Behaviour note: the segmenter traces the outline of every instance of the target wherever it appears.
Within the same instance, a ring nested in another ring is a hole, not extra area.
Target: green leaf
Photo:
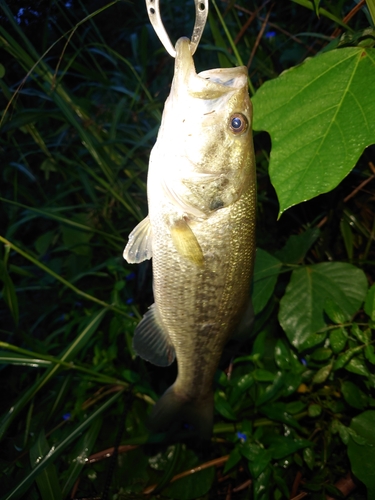
[[[243,456],[249,461],[248,466],[252,477],[257,478],[264,470],[270,462],[272,458],[272,450],[267,450],[263,448],[259,445],[254,443],[244,443],[239,449]]]
[[[340,228],[341,234],[343,238],[348,258],[351,261],[353,257],[353,251],[354,247],[353,238],[353,232],[351,226],[347,220],[343,218],[340,222]]]
[[[296,264],[301,262],[304,258],[307,252],[310,248],[315,242],[319,236],[320,232],[319,228],[309,228],[301,234],[297,235],[293,235],[289,237],[285,245],[282,249],[275,253],[275,256],[279,259],[284,263],[291,264]]]
[[[280,372],[275,373],[273,376],[272,384],[271,384],[264,390],[256,400],[256,405],[259,406],[263,404],[276,396],[280,392],[284,385],[285,379],[287,374]]]
[[[311,355],[311,359],[315,360],[316,361],[324,361],[330,358],[332,354],[332,350],[328,348],[317,348]]]
[[[360,410],[364,410],[368,404],[368,397],[360,390],[358,386],[353,383],[349,381],[344,381],[341,387],[342,393],[347,403],[351,406]]]
[[[325,382],[331,372],[332,368],[332,363],[331,363],[327,365],[318,370],[318,372],[314,375],[313,380],[312,378],[313,383],[319,384]]]
[[[367,377],[371,374],[370,373],[367,367],[363,361],[357,357],[356,357],[354,358],[353,358],[346,364],[345,369],[350,372],[355,373],[362,376]]]
[[[345,316],[346,320],[350,320],[351,316],[357,311],[365,297],[367,289],[367,280],[363,271],[349,264],[334,262],[326,262],[297,269],[293,271],[291,279],[280,302],[279,320],[290,342],[299,349],[310,335],[323,328],[326,324],[324,317],[324,310],[327,298],[335,301]]]
[[[338,185],[354,166],[365,148],[375,142],[375,94],[371,85],[375,78],[375,50],[349,47],[330,51],[309,59],[300,65],[283,73],[276,79],[266,82],[257,92],[253,98],[254,112],[254,130],[267,130],[271,134],[272,144],[269,172],[280,202],[280,214],[291,206],[331,190]]]
[[[339,306],[332,298],[328,297],[325,302],[324,309],[324,311],[332,322],[339,325],[340,324],[344,323],[347,319],[347,315],[343,312]]]
[[[371,332],[369,328],[362,330],[357,323],[354,322],[351,327],[351,334],[359,340],[359,342],[364,343],[362,344],[367,344],[371,342]]]
[[[375,357],[374,346],[372,345],[366,345],[365,348],[365,356],[368,361],[373,364],[375,364]]]
[[[311,471],[314,469],[315,461],[315,454],[312,448],[304,448],[303,453],[303,458],[305,462],[308,466]]]
[[[269,403],[260,407],[259,410],[261,412],[269,418],[269,419],[281,422],[289,425],[295,428],[300,429],[300,425],[291,415],[287,413],[286,409],[287,407],[285,403],[279,402],[274,403]]]
[[[241,460],[241,454],[236,446],[231,452],[227,461],[224,468],[223,473],[225,474]]]
[[[269,449],[272,450],[272,457],[277,460],[281,459],[301,449],[312,445],[311,441],[306,440],[302,439],[296,439],[289,437],[279,435],[274,435],[267,440],[263,440],[265,444],[269,444]]]
[[[320,405],[316,404],[310,404],[308,408],[308,415],[313,418],[317,417],[321,414],[322,410],[322,408]]]
[[[334,371],[339,369],[345,366],[351,359],[354,356],[358,353],[362,351],[362,347],[361,346],[357,346],[357,347],[349,349],[348,349],[343,353],[339,354],[339,355],[333,365],[333,369]]]
[[[51,462],[49,465],[42,469],[41,473],[36,476],[36,481],[42,500],[62,500],[63,496],[60,487],[56,469],[54,465]],[[50,447],[45,436],[44,430],[42,430],[39,435],[37,440],[30,450],[30,460],[32,468],[36,467],[50,451]]]
[[[263,369],[256,369],[255,371],[254,369],[253,375],[254,379],[261,382],[273,382],[275,378],[275,374],[267,370]]]
[[[342,351],[346,344],[348,336],[344,328],[338,328],[331,331],[329,337],[330,345],[334,353],[336,354]]]
[[[279,260],[263,250],[258,248],[256,254],[256,256],[253,283],[252,300],[255,314],[260,313],[266,305],[273,293],[282,264]]]
[[[371,319],[373,322],[375,319],[375,284],[373,284],[368,291],[366,297],[364,307],[364,309],[366,313]]]
[[[167,491],[171,498],[178,500],[193,500],[206,494],[210,489],[215,478],[215,467],[210,467],[205,469],[198,471],[171,484],[166,491]]]
[[[216,391],[214,396],[215,402],[215,408],[223,417],[228,419],[231,420],[237,420],[237,418],[230,404],[225,398],[223,394],[222,394],[218,391]]]
[[[374,466],[375,460],[375,435],[374,431],[375,425],[375,411],[367,411],[351,419],[350,427],[356,434],[362,437],[366,440],[366,444],[358,444],[351,435],[348,445],[348,455],[350,460],[353,473],[367,486],[368,498],[375,498],[375,470]]]

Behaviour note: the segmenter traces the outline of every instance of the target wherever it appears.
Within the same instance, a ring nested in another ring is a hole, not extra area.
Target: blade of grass
[[[122,243],[125,241],[121,236],[111,234],[86,225],[80,223],[68,218],[59,216],[52,213],[47,210],[43,210],[22,204],[18,202],[6,199],[0,196],[0,201],[4,202],[35,213],[41,215],[42,217],[57,221],[61,223],[81,230],[87,232],[93,232],[102,236],[106,238],[113,239]],[[61,210],[61,208],[58,209]]]
[[[51,463],[44,468],[39,475],[35,478],[42,500],[62,500],[62,495],[58,479],[56,468],[53,463]],[[41,458],[49,452],[50,448],[43,429],[42,428],[37,440],[31,448],[30,451],[30,461],[33,469],[39,462]]]
[[[331,13],[327,10],[321,7],[319,7],[318,11],[320,15],[321,15],[333,21],[347,30],[348,31],[353,32],[355,31],[351,28],[340,19]],[[315,7],[313,2],[308,0],[290,0],[300,5],[313,11],[315,11]]]
[[[17,355],[13,355],[0,352],[0,363],[7,364],[22,364],[35,367],[48,367],[52,365],[58,365],[68,370],[73,370],[84,373],[91,376],[97,382],[101,383],[121,385],[126,388],[128,388],[129,384],[118,379],[101,374],[95,371],[81,366],[71,361],[65,361],[59,358],[26,350],[5,342],[0,342],[0,348],[6,349],[17,353]],[[73,356],[69,356],[70,360]]]
[[[15,404],[5,415],[0,424],[0,440],[1,440],[12,421],[25,406],[60,369],[60,364],[56,364],[49,368],[46,373],[42,376],[19,398]],[[95,332],[99,326],[107,310],[108,309],[102,309],[94,315],[89,323],[79,336],[74,340],[62,354],[60,358],[62,362],[68,362],[82,349],[89,339]]]
[[[129,313],[127,313],[123,310],[118,307],[112,305],[100,300],[95,297],[84,292],[76,287],[56,273],[40,262],[35,258],[12,243],[5,238],[0,235],[0,241],[7,245],[22,256],[47,273],[52,276],[61,283],[72,290],[78,295],[86,299],[96,303],[101,306],[114,311],[128,318],[132,318]]]
[[[86,433],[81,438],[77,444],[73,453],[72,454],[73,458],[66,475],[62,487],[62,494],[63,498],[66,498],[87,462],[88,457],[89,457],[97,439],[103,421],[102,418],[97,418]]]
[[[72,432],[62,441],[57,445],[51,448],[48,453],[44,456],[36,466],[27,476],[23,478],[15,488],[2,499],[4,500],[13,500],[19,497],[27,491],[36,477],[41,473],[44,468],[55,461],[70,443],[76,439],[80,435],[108,408],[123,394],[123,389],[113,396],[82,422],[74,428]]]

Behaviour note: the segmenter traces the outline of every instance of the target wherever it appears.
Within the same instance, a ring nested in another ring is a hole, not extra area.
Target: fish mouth
[[[193,57],[190,51],[190,39],[183,37],[176,42],[176,54],[174,80],[174,86],[177,91],[181,91],[181,89],[185,89],[191,97],[205,99],[216,99],[227,93],[243,88],[247,88],[247,68],[243,66],[231,68],[223,68],[207,70],[197,74],[195,68]]]

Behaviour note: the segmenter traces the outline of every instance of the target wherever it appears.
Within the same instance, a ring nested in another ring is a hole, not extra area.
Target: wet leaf
[[[292,454],[301,449],[312,445],[311,441],[303,439],[289,437],[280,435],[270,435],[267,440],[267,437],[263,438],[263,442],[272,452],[272,456],[275,460],[279,460],[287,456]]]
[[[323,328],[326,324],[324,317],[324,307],[328,298],[335,301],[343,312],[347,321],[357,311],[365,297],[367,289],[367,280],[363,271],[349,264],[334,262],[328,262],[300,268],[294,271],[285,293],[280,302],[279,320],[291,343],[298,348],[307,340],[310,335]]]
[[[337,302],[332,299],[333,298],[328,297],[325,302],[324,309],[325,312],[328,316],[330,320],[336,324],[340,324],[344,323],[347,319],[347,317],[341,309]]]
[[[351,328],[351,332],[353,336],[357,338],[361,343],[366,344],[370,342],[371,340],[371,333],[370,329],[368,329],[362,330],[357,323],[353,323]]]
[[[308,448],[304,448],[303,453],[303,458],[305,462],[308,466],[310,470],[313,470],[314,469],[315,461],[315,454],[312,448],[306,447]]]
[[[344,328],[338,328],[333,330],[332,330],[329,335],[330,344],[333,351],[336,354],[342,351],[346,344],[347,340],[347,334]]]
[[[363,347],[359,346],[354,348],[348,349],[343,353],[339,354],[339,355],[333,365],[333,369],[334,371],[339,369],[343,367],[349,362],[351,358],[362,351],[362,348]]]
[[[313,383],[319,384],[325,382],[331,372],[332,368],[332,363],[331,363],[327,365],[318,370],[314,376],[313,379]]]
[[[272,450],[267,450],[263,448],[259,445],[254,443],[245,443],[239,448],[241,453],[248,461],[248,466],[252,477],[257,478],[264,470],[270,462],[272,458]]]
[[[372,118],[375,114],[375,95],[372,91],[372,83],[375,79],[374,49],[367,50],[357,47],[350,47],[324,53],[307,60],[300,65],[285,72],[277,78],[265,83],[253,97],[255,130],[266,130],[271,134],[272,146],[269,173],[280,202],[280,214],[291,206],[333,189],[352,169],[365,148],[375,142],[375,123]]]
[[[263,414],[272,420],[278,421],[289,425],[297,429],[300,429],[300,426],[297,420],[294,418],[286,411],[287,407],[285,403],[279,402],[274,403],[269,403],[262,405],[259,409]]]
[[[363,361],[357,357],[353,358],[346,364],[345,369],[349,371],[350,372],[355,373],[362,376],[367,377],[371,374],[370,373],[367,367]]]
[[[350,427],[354,432],[365,440],[365,444],[358,444],[351,435],[348,445],[348,454],[351,464],[353,473],[367,486],[368,498],[375,498],[375,470],[373,465],[375,462],[375,436],[374,432],[375,424],[375,411],[369,410],[357,416],[352,419]]]

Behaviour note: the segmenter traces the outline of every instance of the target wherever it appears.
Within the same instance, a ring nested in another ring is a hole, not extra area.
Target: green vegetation
[[[253,293],[256,318],[252,336],[234,356],[229,344],[216,378],[214,435],[209,446],[201,446],[184,431],[172,442],[166,442],[163,435],[149,435],[146,425],[149,408],[174,378],[176,369],[158,369],[134,356],[131,340],[136,323],[152,301],[151,265],[129,266],[121,257],[129,232],[146,214],[146,178],[149,153],[154,142],[173,72],[173,61],[165,52],[151,29],[143,2],[40,2],[36,12],[18,0],[0,8],[0,84],[2,92],[0,199],[0,375],[3,389],[0,404],[0,482],[2,499],[129,498],[216,499],[324,499],[328,497],[361,500],[375,497],[375,350],[374,219],[375,68],[374,1],[365,2],[302,0],[258,4],[254,1],[223,2],[212,0],[209,22],[195,57],[198,70],[248,63],[254,112],[254,136],[258,170],[258,247]],[[193,1],[162,2],[163,18],[173,40],[192,31]]]

